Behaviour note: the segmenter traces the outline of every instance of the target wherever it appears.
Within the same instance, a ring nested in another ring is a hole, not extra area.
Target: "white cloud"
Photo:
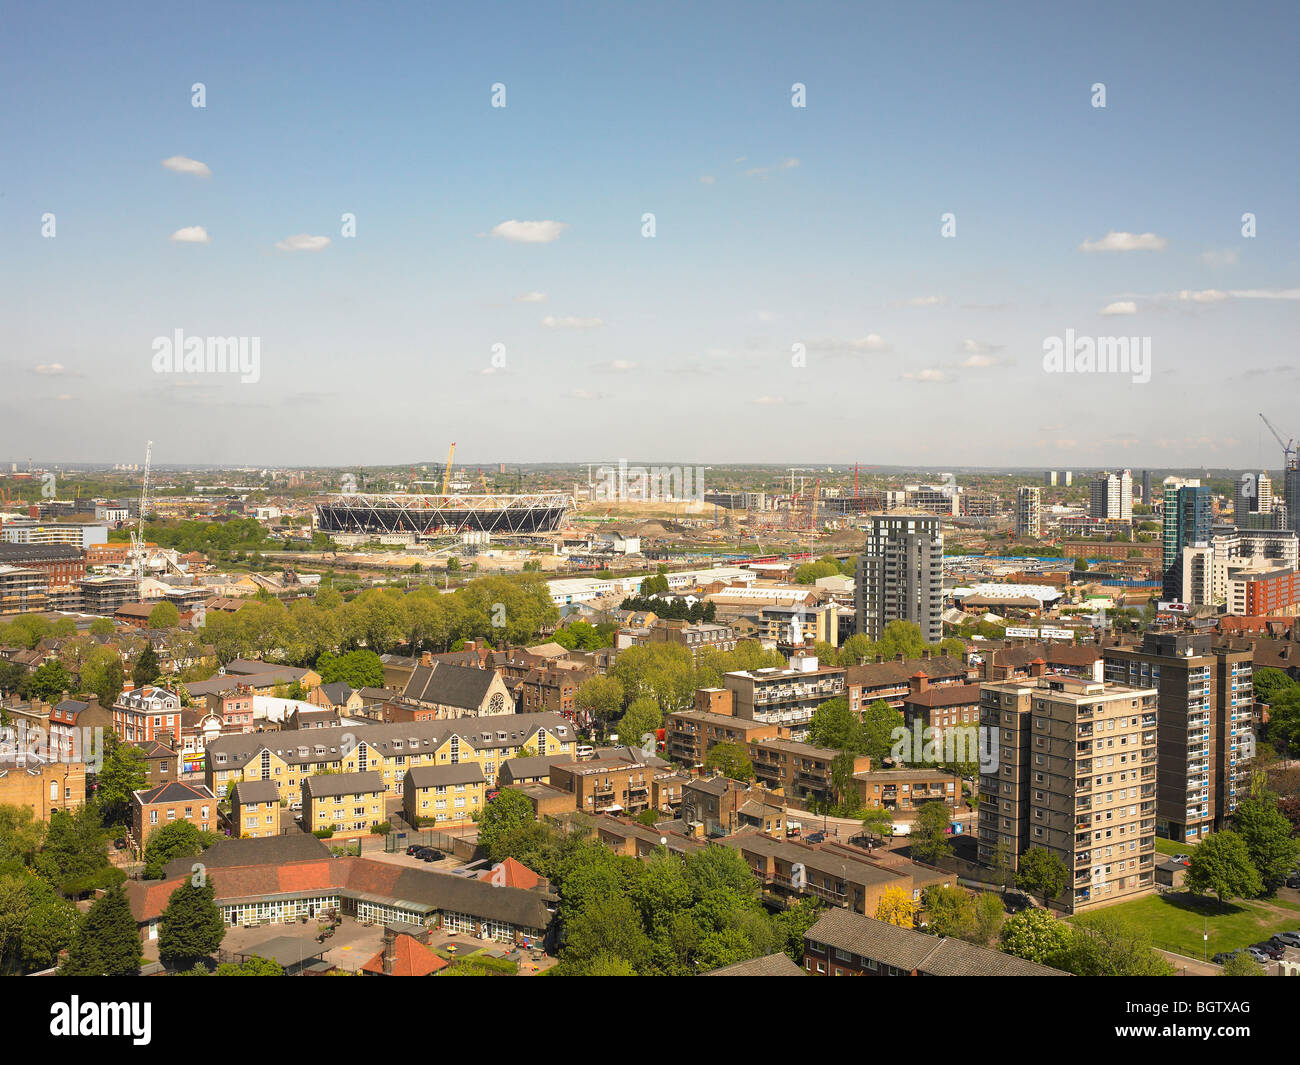
[[[209,235],[203,226],[190,226],[179,229],[172,234],[169,239],[174,242],[207,244],[211,242]]]
[[[636,369],[639,364],[634,361],[623,359],[614,359],[606,362],[594,365],[593,369],[612,372],[627,372]]]
[[[999,360],[987,354],[972,354],[960,363],[962,368],[975,369],[989,368],[998,365]]]
[[[162,165],[166,168],[175,172],[205,177],[211,176],[211,169],[203,162],[179,155],[162,160]]]
[[[1131,251],[1163,251],[1168,245],[1168,240],[1153,233],[1134,234],[1122,231],[1109,231],[1103,239],[1095,241],[1085,240],[1077,249],[1086,252]]]
[[[715,183],[716,180],[714,176],[710,175],[702,175],[699,179],[700,183],[707,185],[711,185]]]
[[[287,251],[304,251],[313,252],[321,250],[327,247],[332,243],[330,238],[326,236],[318,236],[306,234],[296,234],[276,243],[275,247],[280,250]]]
[[[601,327],[605,324],[601,318],[587,318],[572,316],[559,316],[547,315],[540,320],[543,326],[554,329],[589,329]]]
[[[64,374],[65,370],[64,366],[59,363],[52,363],[50,364],[41,364],[37,365],[33,368],[33,372],[43,375],[55,376]]]
[[[1237,249],[1208,249],[1199,256],[1199,261],[1206,265],[1214,267],[1223,267],[1237,265],[1239,254]]]
[[[774,312],[766,311],[757,311],[757,317],[760,322],[767,323],[775,321],[777,316]]]
[[[1109,316],[1116,315],[1131,315],[1137,312],[1136,301],[1116,301],[1109,304],[1101,309],[1100,314]]]
[[[1223,302],[1230,298],[1229,293],[1217,290],[1203,290],[1199,291],[1183,290],[1178,293],[1176,298],[1181,302],[1214,303]]]
[[[982,355],[1002,350],[1002,345],[996,345],[983,341],[967,338],[961,343],[961,350],[966,353],[973,355]]]
[[[886,352],[890,350],[889,344],[878,333],[870,333],[865,336],[854,339],[845,340],[841,339],[825,339],[813,341],[807,345],[811,349],[838,352],[865,352],[869,353],[880,352]]]
[[[945,297],[934,295],[928,296],[914,297],[905,301],[901,304],[895,304],[895,306],[921,307],[926,307],[943,305],[946,301]]]
[[[541,303],[546,301],[546,294],[541,292],[534,291],[525,293],[515,297],[515,302],[524,303]]]
[[[570,226],[566,223],[551,220],[531,221],[520,221],[512,219],[498,224],[492,228],[491,235],[511,242],[522,243],[549,243],[557,239]]]
[[[929,383],[940,383],[949,380],[949,375],[941,369],[935,368],[930,368],[914,373],[907,372],[902,375],[904,379],[912,380]]]
[[[1300,300],[1300,289],[1269,289],[1231,290],[1228,294],[1239,299],[1291,300]]]
[[[749,401],[752,405],[769,406],[773,406],[784,405],[786,401],[783,397],[775,397],[767,395],[763,395]]]
[[[799,159],[795,158],[787,158],[782,160],[774,166],[760,167],[751,168],[745,171],[745,175],[749,177],[757,177],[765,179],[772,173],[777,170],[781,170],[797,168],[801,165]]]

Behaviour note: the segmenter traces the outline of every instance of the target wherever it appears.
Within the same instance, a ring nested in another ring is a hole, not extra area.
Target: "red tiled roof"
[[[479,875],[478,879],[506,886],[527,889],[535,888],[542,880],[538,875],[512,857],[507,857],[495,867],[484,871]]]
[[[427,976],[447,967],[449,963],[409,935],[398,934],[394,943],[394,955],[392,972],[386,974],[383,967],[384,951],[380,951],[361,966],[363,971],[380,975],[403,976]]]

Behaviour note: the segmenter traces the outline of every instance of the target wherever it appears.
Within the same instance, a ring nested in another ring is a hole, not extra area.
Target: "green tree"
[[[1006,916],[1005,906],[998,895],[986,892],[978,894],[975,900],[975,912],[976,928],[972,941],[983,946],[988,946],[996,940]]]
[[[1016,886],[1032,895],[1041,895],[1045,904],[1060,895],[1067,883],[1068,873],[1059,855],[1042,847],[1031,847],[1020,859],[1016,880]]]
[[[111,707],[116,701],[124,686],[124,671],[120,655],[115,648],[107,646],[95,648],[89,652],[82,666],[80,687],[82,691],[92,693],[97,696],[101,707]]]
[[[921,861],[930,863],[952,854],[953,846],[948,831],[950,825],[948,808],[942,801],[931,801],[921,805],[909,835],[910,850],[913,856]]]
[[[855,633],[846,638],[840,647],[838,665],[845,667],[854,666],[872,661],[877,653],[874,642],[869,639],[865,634]]]
[[[338,657],[327,651],[319,656],[315,667],[322,679],[322,683],[344,682],[354,689],[384,686],[384,672],[381,657],[372,650],[355,650]]]
[[[852,750],[840,750],[832,760],[830,775],[836,801],[837,816],[854,817],[862,807],[862,798],[859,792],[855,775],[857,756]]]
[[[136,689],[154,683],[159,676],[159,662],[158,657],[151,644],[147,642],[132,668],[132,679]]]
[[[867,753],[868,740],[862,722],[850,709],[846,697],[835,697],[818,706],[814,712],[809,725],[809,742],[816,746],[837,750],[847,750],[857,753]]]
[[[47,702],[59,700],[65,692],[73,690],[75,686],[73,679],[58,659],[52,659],[41,664],[31,675],[28,685],[28,693]]]
[[[1098,911],[1077,916],[1073,921],[1071,941],[1062,967],[1078,976],[1156,976],[1173,975],[1175,968],[1153,949],[1150,934],[1142,927],[1124,920],[1111,912]]]
[[[277,962],[254,955],[246,957],[240,964],[223,963],[217,966],[213,974],[217,976],[284,976],[285,972],[282,966]]]
[[[1046,910],[1034,908],[1028,908],[1007,918],[1003,924],[999,936],[1000,945],[1004,952],[1028,961],[1059,968],[1066,959],[1071,945],[1071,932],[1069,927]]]
[[[151,629],[171,629],[179,626],[180,622],[179,612],[176,606],[170,602],[162,601],[150,611],[147,620],[147,626]]]
[[[214,833],[202,831],[190,821],[180,820],[159,827],[151,834],[146,842],[144,876],[149,879],[163,879],[165,866],[177,857],[197,857],[218,838]]]
[[[486,805],[478,824],[478,841],[494,862],[509,856],[502,848],[502,839],[513,829],[519,828],[534,821],[533,808],[527,797],[517,790],[504,787],[493,800]]]
[[[1288,818],[1279,811],[1277,795],[1265,791],[1261,795],[1243,800],[1239,805],[1233,819],[1235,829],[1244,842],[1251,861],[1262,881],[1264,893],[1272,895],[1280,887],[1295,868],[1300,857],[1300,840],[1291,837],[1292,826]]]
[[[644,737],[648,735],[652,737],[657,729],[663,725],[663,715],[657,702],[649,696],[641,696],[633,701],[619,722],[618,733],[620,741],[626,746],[642,746]]]
[[[1245,950],[1232,953],[1225,961],[1220,976],[1266,976],[1265,968],[1251,957]]]
[[[753,780],[755,775],[753,765],[746,747],[740,743],[721,742],[710,748],[705,758],[705,767],[735,780],[748,781]]]
[[[172,893],[162,914],[159,941],[159,958],[169,969],[181,969],[189,967],[214,953],[220,945],[225,935],[225,927],[220,908],[216,905],[212,878],[201,875],[185,879]]]
[[[106,751],[104,761],[97,777],[96,801],[104,824],[112,825],[124,823],[128,817],[133,792],[145,788],[148,775],[148,763],[141,749],[132,745],[115,742],[110,751]]]
[[[866,834],[882,839],[892,837],[893,833],[893,812],[881,806],[869,807],[862,817],[862,827]]]
[[[1229,829],[1206,836],[1192,851],[1185,877],[1185,885],[1193,894],[1214,893],[1218,898],[1221,906],[1231,897],[1249,898],[1263,893],[1264,885],[1260,875],[1251,862],[1249,852],[1243,838]]]
[[[883,700],[876,700],[863,710],[862,717],[864,753],[870,756],[873,769],[884,768],[897,740],[897,734],[905,736],[905,724],[903,715]]]
[[[111,888],[94,902],[78,927],[64,964],[60,970],[62,975],[77,976],[116,976],[137,975],[142,958],[142,948],[137,926],[124,890],[120,884]]]
[[[98,617],[91,622],[88,631],[92,636],[105,637],[110,637],[116,632],[116,626],[112,619],[105,617]]]
[[[973,941],[977,928],[975,900],[971,893],[958,887],[935,886],[926,890],[924,898],[928,919],[929,930],[932,934]]]
[[[575,690],[574,703],[577,710],[590,716],[592,723],[600,728],[604,728],[617,714],[623,706],[624,692],[621,684],[613,676],[597,675],[586,680]]]

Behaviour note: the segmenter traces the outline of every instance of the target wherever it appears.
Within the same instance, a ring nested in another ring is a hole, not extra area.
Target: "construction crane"
[[[1285,442],[1282,436],[1261,411],[1260,417],[1283,449],[1285,460],[1285,468],[1289,470],[1296,469],[1300,455],[1297,451],[1295,437]]]
[[[137,585],[139,597],[143,600],[144,596],[145,545],[144,534],[144,520],[148,497],[149,481],[151,465],[152,439],[147,444],[138,517],[137,528],[130,533],[131,555],[135,565],[137,576]]]
[[[481,468],[478,469],[484,495],[488,495],[490,493],[486,477]]]
[[[445,496],[449,491],[452,472],[452,465],[456,446],[456,442],[453,441],[450,446],[446,462],[446,466],[441,488],[441,494]]]

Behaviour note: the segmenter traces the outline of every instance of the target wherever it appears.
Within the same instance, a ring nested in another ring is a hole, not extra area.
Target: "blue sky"
[[[159,462],[354,464],[438,460],[454,438],[465,462],[609,459],[1086,466],[1278,465],[1256,409],[1300,436],[1295,334],[1300,310],[1300,220],[1297,216],[1297,10],[1294,5],[1093,4],[1054,11],[1035,4],[704,4],[248,5],[175,3],[110,12],[89,4],[11,12],[0,46],[0,373],[0,456],[137,461],[149,436]],[[259,381],[154,373],[151,342],[180,328],[188,335],[260,337]],[[1151,338],[1151,377],[1044,373],[1043,341],[1065,334]],[[509,222],[538,222],[546,241],[520,242]],[[277,248],[296,235],[330,239],[315,251]],[[807,107],[791,107],[793,83],[806,84]],[[506,108],[491,107],[492,84],[506,85]],[[206,108],[191,107],[193,83],[206,85]],[[956,237],[940,236],[943,213],[956,215]],[[341,235],[342,214],[356,215],[356,237]],[[643,213],[655,214],[656,236],[641,236]],[[1241,234],[1244,213],[1256,215],[1256,237]],[[55,213],[56,236],[42,237],[44,213]],[[504,344],[505,368],[491,366],[493,344]],[[200,226],[206,243],[172,238]],[[1108,106],[1090,105],[1098,81]]]

